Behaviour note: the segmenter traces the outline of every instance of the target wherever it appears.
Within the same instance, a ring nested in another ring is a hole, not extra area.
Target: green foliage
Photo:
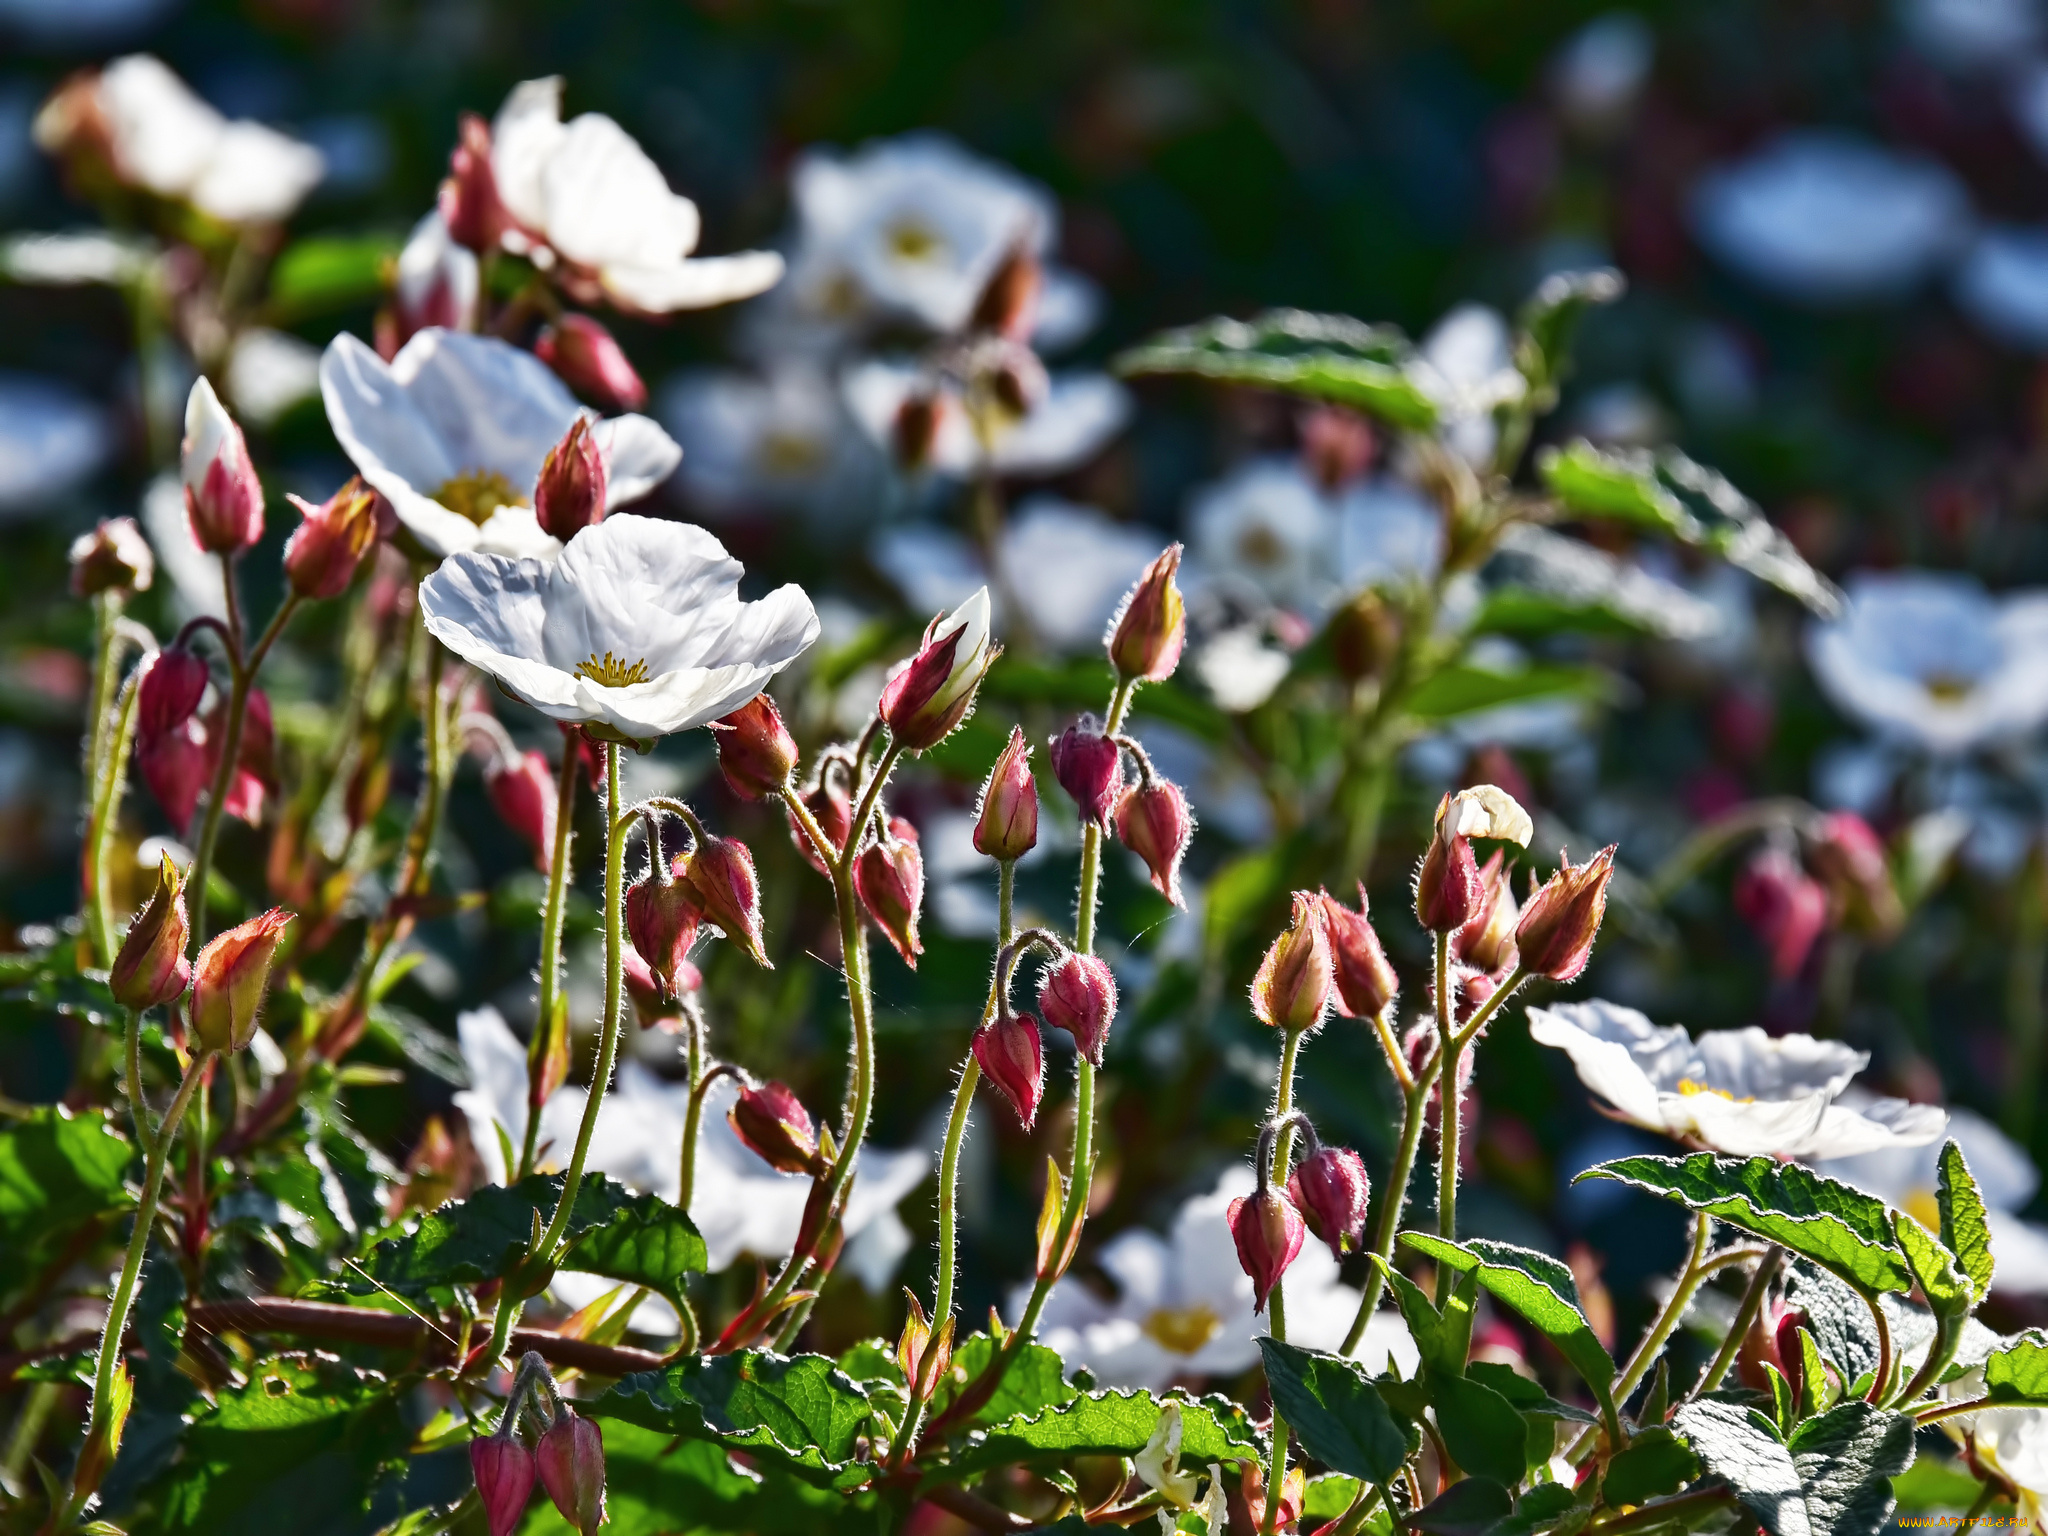
[[[1882,1201],[1795,1163],[1781,1163],[1767,1156],[1741,1160],[1701,1152],[1682,1158],[1644,1155],[1620,1159],[1588,1169],[1578,1177],[1614,1179],[1716,1217],[1813,1260],[1865,1294],[1911,1291],[1916,1280],[1893,1231],[1890,1212]]]
[[[1663,1425],[1653,1425],[1640,1430],[1627,1447],[1607,1463],[1601,1486],[1603,1499],[1611,1506],[1647,1503],[1650,1499],[1675,1492],[1699,1476],[1699,1462],[1689,1446]]]
[[[1609,676],[1597,668],[1536,663],[1513,671],[1497,671],[1476,666],[1456,665],[1445,668],[1421,683],[1407,698],[1409,712],[1424,720],[1444,720],[1505,705],[1541,699],[1562,698],[1594,699],[1606,696],[1613,688]]]
[[[1986,1358],[1983,1366],[1988,1397],[1995,1403],[2048,1406],[2048,1332],[2032,1329],[2012,1338]]]
[[[1622,276],[1610,267],[1555,273],[1543,280],[1517,317],[1516,363],[1534,392],[1552,391],[1568,369],[1571,347],[1581,319],[1590,308],[1615,302],[1626,290]]]
[[[1875,1369],[1879,1353],[1879,1341],[1869,1307],[1856,1291],[1823,1269],[1804,1260],[1796,1260],[1786,1267],[1787,1302],[1803,1311],[1819,1351],[1846,1384]]]
[[[1937,1201],[1940,1214],[1940,1239],[1971,1281],[1979,1298],[1988,1294],[1995,1270],[1986,1209],[1960,1146],[1952,1139],[1945,1143],[1938,1157]]]
[[[1395,1420],[1361,1366],[1342,1357],[1264,1337],[1259,1341],[1267,1380],[1275,1404],[1309,1455],[1332,1469],[1371,1483],[1383,1483],[1395,1477],[1411,1452],[1408,1435]]]
[[[1081,1391],[1066,1380],[1064,1363],[1056,1351],[1035,1343],[1024,1345],[1009,1365],[999,1386],[984,1405],[966,1418],[960,1429],[979,1428],[1074,1400]],[[953,1368],[934,1395],[931,1410],[933,1418],[945,1412],[966,1385],[978,1379],[998,1351],[994,1339],[986,1333],[976,1333],[955,1348]]]
[[[1510,1486],[1518,1482],[1530,1463],[1530,1429],[1512,1403],[1503,1395],[1475,1378],[1431,1373],[1424,1381],[1446,1449],[1459,1467],[1475,1478],[1490,1478]],[[1549,1436],[1545,1435],[1542,1450],[1547,1453]]]
[[[1114,367],[1124,375],[1191,375],[1215,381],[1275,389],[1351,406],[1402,428],[1423,431],[1435,425],[1438,407],[1412,374],[1410,346],[1400,331],[1344,317],[1284,309],[1267,311],[1248,322],[1221,317],[1161,334],[1115,358]]]
[[[1894,1230],[1900,1247],[1930,1309],[1938,1319],[1952,1323],[1967,1315],[1976,1298],[1971,1281],[1958,1267],[1953,1254],[1911,1216],[1900,1211],[1894,1214]]]
[[[1513,1500],[1507,1488],[1500,1481],[1475,1475],[1455,1483],[1437,1498],[1409,1516],[1406,1523],[1410,1528],[1428,1533],[1432,1536],[1483,1536],[1513,1512]]]
[[[300,239],[283,250],[270,273],[270,303],[276,318],[291,322],[376,299],[383,291],[388,263],[397,256],[398,243],[384,236],[371,235],[355,237],[319,236]]]
[[[957,1482],[1007,1465],[1066,1461],[1077,1456],[1131,1456],[1142,1450],[1156,1428],[1163,1399],[1143,1391],[1105,1391],[1078,1395],[1070,1401],[999,1422],[943,1466],[932,1469],[928,1482]],[[1188,1465],[1256,1459],[1264,1453],[1242,1408],[1221,1396],[1168,1395],[1181,1406],[1183,1430],[1181,1460]]]
[[[0,1296],[10,1293],[58,1256],[66,1239],[85,1222],[115,1214],[132,1203],[123,1184],[132,1153],[131,1145],[98,1113],[77,1114],[55,1107],[38,1107],[23,1119],[0,1123],[0,1247]]]
[[[1703,1399],[1683,1406],[1673,1420],[1707,1471],[1724,1479],[1739,1500],[1773,1536],[1873,1536],[1889,1521],[1894,1501],[1890,1480],[1912,1464],[1914,1423],[1910,1415],[1887,1412],[1853,1400],[1802,1424],[1787,1440],[1763,1414],[1726,1401]]]

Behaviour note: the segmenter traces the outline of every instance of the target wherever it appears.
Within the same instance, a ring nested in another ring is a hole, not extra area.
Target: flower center
[[[1223,1320],[1212,1308],[1200,1303],[1185,1308],[1158,1308],[1150,1314],[1142,1325],[1143,1331],[1169,1351],[1182,1355],[1194,1355],[1223,1330]]]
[[[1959,702],[1967,698],[1975,689],[1975,682],[1968,678],[1948,673],[1936,673],[1926,678],[1924,685],[1929,695],[1937,701],[1945,703]]]
[[[926,226],[915,221],[906,221],[892,226],[887,235],[887,244],[893,254],[903,260],[918,262],[931,260],[942,251],[944,243],[938,234]]]
[[[499,507],[507,505],[528,506],[528,499],[519,495],[506,477],[494,471],[483,469],[473,469],[457,474],[432,493],[432,499],[480,527],[487,522]]]
[[[593,653],[589,659],[574,667],[574,673],[604,687],[619,688],[645,683],[649,679],[648,664],[644,658],[629,663],[607,651],[601,660]]]
[[[1708,1095],[1739,1103],[1755,1103],[1755,1096],[1745,1096],[1738,1098],[1729,1091],[1706,1084],[1690,1078],[1682,1078],[1677,1085],[1677,1092],[1684,1096]]]
[[[1941,1212],[1935,1192],[1923,1186],[1912,1190],[1900,1204],[1900,1208],[1933,1232],[1941,1232]]]
[[[768,474],[796,476],[812,473],[822,466],[825,455],[816,439],[792,432],[769,431],[758,441],[756,459],[761,470]]]
[[[1255,524],[1242,532],[1237,541],[1237,554],[1248,567],[1259,568],[1277,566],[1283,562],[1285,555],[1284,547],[1278,535],[1268,526]]]

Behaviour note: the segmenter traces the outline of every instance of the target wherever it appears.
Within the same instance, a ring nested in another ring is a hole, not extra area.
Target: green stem
[[[2042,994],[2044,958],[2048,958],[2048,893],[2042,889],[2048,878],[2048,862],[2038,850],[2027,862],[2017,883],[2013,941],[2008,964],[2006,1009],[2009,1050],[2007,1084],[2000,1117],[2007,1134],[2024,1146],[2031,1142],[2042,1071],[2044,1016]]]
[[[1983,1516],[1999,1496],[2000,1490],[1995,1482],[1987,1480],[1982,1487],[1978,1495],[1960,1521],[1959,1530],[1966,1531]]]
[[[542,921],[537,1022],[527,1065],[530,1079],[544,1070],[543,1054],[552,1047],[559,993],[561,944],[572,843],[572,828],[577,776],[581,769],[581,743],[576,735],[565,731],[557,791],[557,814]],[[517,1177],[522,1178],[532,1172],[537,1153],[540,1118],[537,1105],[530,1105]]]
[[[99,845],[100,811],[107,783],[115,776],[107,754],[109,721],[121,646],[119,622],[123,599],[118,589],[95,594],[95,661],[85,753],[84,780],[89,787],[91,815],[85,834],[85,871],[86,917],[96,966],[111,966],[114,955],[111,903],[105,889],[104,868],[95,856]]]
[[[96,791],[87,833],[87,859],[88,917],[96,929],[95,948],[110,966],[116,953],[115,926],[108,867],[131,755],[138,710],[139,688],[138,674],[132,673],[122,685],[115,708],[116,721]]]
[[[1433,1069],[1427,1067],[1404,1095],[1404,1115],[1399,1143],[1385,1184],[1382,1188],[1378,1220],[1371,1251],[1382,1260],[1390,1263],[1425,1122],[1428,1096],[1435,1079]],[[1340,1352],[1348,1356],[1356,1350],[1378,1305],[1385,1283],[1383,1270],[1375,1263],[1366,1278],[1361,1303]]]
[[[1454,1029],[1454,1015],[1449,990],[1450,934],[1439,932],[1435,937],[1435,1004],[1442,1062],[1439,1074],[1442,1087],[1439,1104],[1438,1234],[1446,1241],[1455,1241],[1455,1222],[1462,1105],[1458,1082],[1463,1037]],[[1439,1266],[1434,1303],[1442,1310],[1448,1299],[1455,1272],[1448,1266]]]
[[[1739,1304],[1735,1320],[1723,1342],[1688,1396],[1688,1401],[1716,1388],[1733,1362],[1749,1329],[1760,1311],[1770,1285],[1783,1260],[1785,1250],[1773,1244],[1759,1261]]]
[[[1273,1188],[1284,1190],[1291,1161],[1294,1127],[1292,1121],[1294,1081],[1298,1054],[1304,1031],[1288,1030],[1284,1036],[1273,1115],[1279,1126],[1271,1163],[1265,1173]],[[1268,1536],[1275,1532],[1287,1462],[1288,1428],[1277,1403],[1273,1406],[1265,1507],[1260,1529]],[[1274,1341],[1286,1342],[1284,1276],[1276,1279],[1268,1298],[1269,1332]]]

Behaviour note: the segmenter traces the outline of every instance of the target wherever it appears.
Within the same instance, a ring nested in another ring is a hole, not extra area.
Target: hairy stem
[[[1298,1054],[1304,1031],[1288,1030],[1284,1035],[1273,1114],[1278,1127],[1270,1168],[1262,1172],[1275,1189],[1284,1191],[1290,1166],[1295,1127],[1293,1113],[1293,1088]],[[1265,1510],[1260,1529],[1268,1536],[1275,1532],[1287,1462],[1288,1428],[1276,1402],[1273,1408]],[[1276,1279],[1268,1298],[1270,1336],[1277,1341],[1286,1342],[1284,1276]]]
[[[565,731],[558,784],[557,814],[543,914],[539,968],[538,1014],[528,1060],[529,1079],[536,1078],[545,1068],[543,1054],[551,1048],[559,995],[561,942],[573,837],[572,830],[577,775],[581,770],[581,747],[577,736]],[[517,1177],[522,1178],[532,1172],[537,1153],[540,1118],[537,1105],[530,1105]]]
[[[1438,1201],[1438,1233],[1445,1241],[1455,1241],[1462,1102],[1458,1084],[1462,1038],[1454,1029],[1454,1015],[1449,990],[1450,933],[1435,934],[1435,1005],[1442,1064],[1440,1070],[1442,1086],[1439,1108]],[[1455,1273],[1449,1266],[1439,1266],[1436,1283],[1435,1304],[1441,1310],[1448,1300]]]
[[[110,716],[122,642],[118,623],[124,598],[118,590],[107,590],[94,595],[95,631],[95,659],[84,755],[84,780],[89,790],[89,817],[85,831],[83,879],[86,921],[96,966],[111,966],[114,955],[111,904],[105,888],[104,867],[96,855],[100,841],[101,812],[106,786],[115,776],[108,750]]]
[[[1386,1181],[1381,1190],[1378,1217],[1371,1252],[1390,1263],[1425,1122],[1428,1096],[1435,1079],[1435,1062],[1441,1061],[1438,1055],[1404,1092],[1404,1112],[1400,1139]],[[1347,1357],[1357,1349],[1375,1312],[1385,1284],[1383,1269],[1374,1264],[1365,1280],[1360,1306],[1340,1350]]]
[[[86,836],[86,880],[88,919],[94,930],[94,946],[102,963],[111,966],[117,950],[110,880],[107,874],[133,743],[139,696],[138,674],[132,672],[120,689],[114,709],[114,725],[105,750]]]
[[[1736,1357],[1742,1342],[1760,1311],[1770,1286],[1783,1260],[1785,1250],[1774,1245],[1761,1258],[1740,1301],[1735,1319],[1726,1337],[1688,1396],[1689,1401],[1717,1387]]]

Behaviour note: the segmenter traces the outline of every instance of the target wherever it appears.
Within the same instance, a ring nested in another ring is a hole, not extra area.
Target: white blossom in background
[[[2048,229],[2033,227],[1998,227],[1986,231],[1975,241],[1955,277],[1955,297],[1960,306],[1987,333],[2011,346],[2030,351],[2048,350]]]
[[[2044,1515],[2048,1515],[2048,1408],[2008,1408],[1988,1411],[1969,1416],[1978,1456],[2014,1484],[2019,1493],[2015,1524],[2024,1523],[2022,1528],[2035,1532],[2043,1528]],[[1945,1422],[1944,1429],[1965,1423],[1961,1418]]]
[[[1345,591],[1408,577],[1430,578],[1441,563],[1445,539],[1443,511],[1410,483],[1392,476],[1381,476],[1352,486],[1336,498],[1336,568]]]
[[[1610,11],[1593,19],[1567,39],[1550,60],[1548,72],[1550,90],[1564,116],[1575,125],[1595,132],[1617,126],[1635,104],[1654,64],[1656,39],[1652,27],[1640,16],[1630,11]]]
[[[1318,613],[1336,595],[1337,583],[1333,559],[1337,529],[1336,516],[1328,499],[1292,456],[1248,459],[1222,480],[1195,491],[1187,515],[1190,573],[1183,579],[1192,592],[1208,586],[1263,599],[1265,603],[1302,614]]]
[[[580,416],[594,420],[592,436],[607,465],[607,510],[644,497],[668,478],[681,458],[681,449],[653,419],[631,414],[603,420],[578,403],[560,379],[531,353],[494,339],[431,328],[412,337],[388,365],[355,336],[343,332],[330,343],[320,364],[320,383],[330,425],[364,480],[388,497],[401,521],[432,556],[473,549],[546,558],[558,552],[561,544],[541,529],[532,508],[533,491],[544,458]]]
[[[1047,477],[1075,468],[1094,458],[1125,426],[1133,408],[1128,390],[1106,374],[1076,371],[1052,374],[1045,395],[1019,416],[991,405],[977,426],[959,393],[949,384],[941,386],[939,424],[928,463],[932,470],[955,477],[970,477],[987,470],[1001,476]],[[927,386],[924,371],[908,361],[871,360],[852,367],[845,379],[846,400],[854,416],[875,443],[886,447],[892,440],[898,414],[906,399]]]
[[[1099,1264],[1119,1288],[1117,1297],[1107,1301],[1069,1275],[1049,1295],[1040,1322],[1040,1341],[1059,1353],[1070,1369],[1085,1365],[1103,1386],[1160,1390],[1177,1379],[1236,1374],[1259,1362],[1258,1338],[1267,1332],[1267,1317],[1253,1314],[1252,1283],[1241,1268],[1226,1217],[1230,1199],[1251,1194],[1256,1183],[1250,1169],[1239,1164],[1226,1171],[1213,1190],[1184,1204],[1165,1238],[1145,1228],[1128,1229],[1100,1249]],[[1329,1351],[1339,1347],[1354,1318],[1361,1294],[1338,1280],[1338,1266],[1325,1245],[1308,1241],[1284,1278],[1289,1341]],[[1393,1364],[1412,1375],[1419,1356],[1397,1314],[1384,1310],[1373,1317],[1354,1359],[1374,1374]],[[1020,1312],[1028,1285],[1011,1300],[1011,1316]]]
[[[481,285],[481,265],[475,253],[455,242],[438,207],[419,219],[397,259],[393,299],[402,342],[420,330],[435,326],[456,330],[475,329]]]
[[[754,507],[821,514],[868,503],[876,494],[884,462],[880,451],[852,418],[837,383],[821,365],[800,358],[783,362],[758,375],[726,369],[695,369],[676,377],[662,392],[659,416],[685,450],[679,481],[694,505],[722,515]]]
[[[1940,66],[1959,72],[1986,70],[2003,73],[2014,60],[2034,54],[2042,40],[2042,20],[2038,7],[2029,0],[1901,0],[1897,12],[1904,33],[1916,48]]]
[[[1852,1078],[1868,1064],[1869,1055],[1839,1043],[1797,1034],[1773,1038],[1757,1027],[1706,1032],[1695,1040],[1682,1025],[1657,1026],[1639,1011],[1600,1000],[1527,1010],[1532,1039],[1567,1053],[1583,1084],[1600,1097],[1613,1117],[1694,1145],[1740,1157],[1767,1155],[1811,1161],[1927,1144],[1939,1137],[1948,1118],[1941,1108],[1880,1097],[1839,1103]]]
[[[59,381],[28,374],[0,371],[0,521],[54,504],[73,492],[106,463],[114,448],[113,434],[103,410],[85,397]]]
[[[1435,403],[1439,414],[1438,435],[1448,448],[1475,467],[1490,462],[1498,435],[1493,412],[1524,397],[1527,381],[1513,363],[1510,332],[1505,318],[1487,306],[1466,303],[1447,313],[1423,339],[1410,374]]]
[[[1951,172],[1932,160],[1895,152],[1847,133],[1796,129],[1782,135],[1742,161],[1707,172],[1693,187],[1690,213],[1696,236],[1713,255],[1757,285],[1785,299],[1817,307],[1896,299],[1917,285],[1953,254],[1968,232],[1972,216],[1967,194]]]
[[[0,273],[16,283],[55,286],[95,284],[124,285],[144,276],[156,256],[153,247],[142,240],[92,229],[65,232],[21,234],[0,242]]]
[[[228,119],[192,92],[176,74],[152,55],[132,54],[111,62],[98,72],[61,89],[36,117],[36,141],[54,154],[82,147],[106,156],[114,173],[130,184],[166,198],[186,201],[200,212],[225,223],[280,222],[291,215],[324,174],[324,159],[316,149],[260,123]]]
[[[139,519],[156,556],[159,570],[168,577],[178,615],[184,620],[205,616],[226,622],[227,608],[224,573],[220,561],[199,548],[191,536],[180,475],[174,471],[155,476],[143,493]]]
[[[226,384],[240,417],[260,427],[269,427],[293,406],[319,393],[321,350],[297,336],[265,327],[249,327],[238,335],[228,362]]]
[[[144,31],[171,9],[172,0],[0,0],[0,25],[48,47],[79,49],[103,46]]]
[[[1823,691],[1840,710],[1890,741],[1946,757],[2028,735],[2048,719],[2048,593],[2032,590],[1993,597],[1971,577],[1923,570],[1850,575],[1842,614],[1807,631],[1807,659]]]
[[[562,79],[550,77],[521,83],[510,94],[493,122],[491,162],[499,196],[522,230],[506,240],[545,264],[559,263],[622,308],[652,315],[713,306],[759,295],[781,279],[785,263],[776,252],[748,252],[723,257],[691,258],[702,229],[695,203],[671,191],[661,171],[617,121],[601,113],[585,113],[564,124],[561,119]]]

